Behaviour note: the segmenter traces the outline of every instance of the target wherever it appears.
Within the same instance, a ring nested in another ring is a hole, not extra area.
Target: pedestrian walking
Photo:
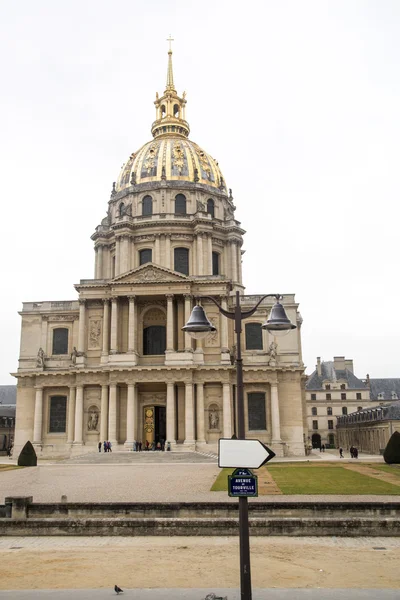
[[[139,452],[142,452],[142,441],[139,441]]]
[[[137,443],[135,440],[133,443],[133,451],[136,452],[137,448]]]
[[[340,458],[344,458],[343,451],[343,447],[342,449],[340,446],[339,451]]]
[[[353,455],[355,459],[358,459],[358,450],[355,446],[353,450]]]
[[[322,452],[325,452],[325,446],[323,443],[322,448]]]
[[[354,447],[352,446],[351,445],[350,450],[349,448],[351,458],[354,458]]]
[[[108,451],[111,452],[112,452],[112,444],[109,440],[108,442]]]
[[[102,442],[101,444],[100,440],[98,444],[98,450],[100,454],[101,452]]]
[[[104,441],[103,443],[104,453],[108,452],[107,451],[107,441]]]

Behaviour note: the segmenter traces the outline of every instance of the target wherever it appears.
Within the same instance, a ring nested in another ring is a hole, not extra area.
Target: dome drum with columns
[[[92,235],[95,251],[95,271],[93,279],[83,279],[75,287],[80,299],[62,302],[27,302],[23,304],[17,397],[16,451],[30,438],[40,455],[66,455],[95,451],[99,442],[111,440],[114,450],[132,450],[134,441],[171,444],[172,451],[208,449],[216,451],[218,439],[237,433],[235,345],[233,322],[221,316],[212,301],[201,301],[217,330],[202,340],[194,340],[182,330],[199,295],[216,297],[224,308],[233,308],[233,294],[239,289],[245,310],[255,305],[260,296],[243,296],[242,267],[243,230],[235,217],[235,205],[216,161],[189,139],[189,126],[186,120],[186,93],[179,97],[174,87],[171,49],[168,54],[167,84],[163,95],[155,97],[156,119],[151,128],[154,138],[129,157],[112,189],[106,216]],[[253,316],[244,322],[242,337],[247,436],[267,442],[278,455],[304,455],[304,369],[301,352],[301,318],[293,294],[283,297],[288,316],[299,328],[278,340],[261,328],[271,308],[272,298],[263,301]]]

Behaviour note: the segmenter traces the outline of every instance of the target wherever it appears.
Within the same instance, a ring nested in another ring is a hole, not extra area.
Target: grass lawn
[[[379,464],[381,465],[369,465],[371,466],[375,469],[379,471],[382,471],[393,474],[399,477],[400,477],[400,466],[399,464],[393,465],[389,465],[385,464],[383,465]]]
[[[385,495],[400,495],[400,487],[347,469],[343,466],[329,465],[297,465],[290,466],[286,463],[267,467],[268,471],[283,494],[317,495],[321,494],[366,495],[370,494]],[[223,469],[214,482],[211,491],[227,491],[228,475],[232,473],[234,469]]]

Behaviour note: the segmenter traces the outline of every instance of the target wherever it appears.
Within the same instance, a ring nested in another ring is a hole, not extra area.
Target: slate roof
[[[347,388],[352,389],[366,389],[367,387],[363,381],[355,376],[349,369],[339,370],[335,370],[333,361],[325,361],[321,363],[321,376],[319,376],[317,370],[314,371],[309,378],[306,384],[306,390],[320,390],[324,389],[323,381],[328,381],[335,383],[338,381],[347,382]]]
[[[14,417],[15,419],[16,410],[16,406],[14,405],[0,405],[0,419],[3,417]],[[1,420],[0,422],[0,427],[1,425]]]
[[[396,400],[392,396],[392,392],[395,392],[397,396],[397,399],[400,399],[400,378],[384,378],[380,379],[370,379],[370,386],[371,400],[382,400],[387,401]],[[379,394],[383,394],[383,396],[378,397]]]
[[[337,416],[338,424],[354,423],[354,419],[362,424],[366,417],[367,421],[396,420],[400,420],[400,401],[397,401],[390,404],[379,406],[375,406],[371,408],[365,408],[359,411],[356,411],[345,416]],[[360,417],[356,418],[358,414]]]
[[[16,396],[17,386],[15,385],[0,385],[0,404],[7,405],[16,404]]]

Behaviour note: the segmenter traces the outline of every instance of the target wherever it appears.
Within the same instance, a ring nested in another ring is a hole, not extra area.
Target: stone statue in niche
[[[37,356],[36,364],[38,368],[42,368],[43,369],[45,365],[45,355],[44,350],[40,347],[38,351]]]
[[[274,364],[276,363],[277,351],[278,346],[276,342],[271,342],[270,347],[269,345],[268,353],[267,353],[269,356],[268,364]]]
[[[71,355],[71,361],[74,366],[76,363],[76,359],[78,355],[78,352],[75,346],[74,345]]]
[[[88,430],[91,431],[96,431],[97,429],[98,422],[99,418],[98,412],[94,411],[91,411],[89,416],[88,423]]]
[[[219,415],[218,410],[214,409],[209,412],[209,429],[219,429]]]
[[[92,319],[90,322],[89,342],[91,347],[95,347],[99,346],[99,343],[101,331],[101,321]]]
[[[197,211],[205,212],[205,204],[199,200],[197,200]]]

